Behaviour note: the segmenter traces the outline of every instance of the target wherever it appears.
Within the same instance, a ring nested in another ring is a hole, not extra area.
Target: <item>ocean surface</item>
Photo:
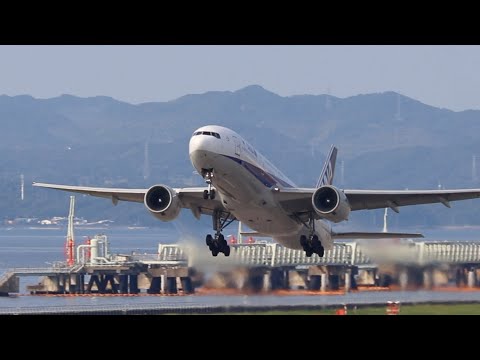
[[[207,296],[203,295],[179,296],[156,296],[110,297],[92,296],[86,297],[32,296],[27,293],[25,286],[38,283],[39,277],[20,277],[21,295],[12,297],[0,297],[0,314],[2,310],[38,307],[89,306],[165,306],[174,307],[243,305],[249,306],[306,305],[325,305],[342,303],[355,304],[391,301],[480,301],[480,291],[455,293],[447,292],[412,291],[396,292],[366,292],[341,295],[315,296],[302,296],[298,295],[286,296],[259,295],[251,296]],[[17,267],[51,267],[54,263],[65,260],[65,252],[66,228],[33,228],[0,227],[0,275],[9,269]],[[157,253],[158,243],[176,243],[184,237],[179,231],[160,227],[146,228],[88,228],[76,227],[75,232],[76,246],[85,242],[87,238],[100,234],[108,235],[111,253],[129,254],[133,252],[142,253]],[[425,240],[460,240],[480,241],[480,228],[469,227],[442,229],[422,229],[421,231],[425,236]],[[203,238],[208,229],[199,229],[198,246],[204,246]]]

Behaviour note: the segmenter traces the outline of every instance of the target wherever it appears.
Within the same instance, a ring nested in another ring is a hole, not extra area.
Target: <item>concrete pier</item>
[[[345,281],[344,290],[346,293],[350,292],[351,288],[351,271],[349,268],[345,273]]]
[[[433,270],[430,268],[425,268],[423,271],[423,287],[426,289],[431,289],[433,286]]]
[[[476,287],[476,274],[475,269],[470,269],[468,270],[467,281],[467,285],[469,288],[473,288]]]
[[[263,291],[266,292],[270,291],[272,286],[271,285],[271,273],[270,271],[266,271],[263,276]]]
[[[325,292],[327,290],[328,282],[328,275],[326,273],[322,273],[321,276],[321,282],[320,291]]]
[[[408,286],[409,277],[408,274],[408,269],[405,267],[404,267],[400,269],[399,274],[399,283],[400,287],[402,290],[406,290]]]

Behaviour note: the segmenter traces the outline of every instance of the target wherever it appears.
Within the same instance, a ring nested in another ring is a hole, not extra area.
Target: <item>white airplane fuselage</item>
[[[240,221],[257,232],[270,235],[278,242],[288,247],[298,249],[302,248],[299,241],[300,236],[309,234],[308,228],[299,221],[289,215],[277,202],[273,193],[289,187],[295,187],[294,183],[282,173],[242,137],[233,131],[224,127],[211,125],[202,127],[196,130],[189,143],[189,154],[191,162],[199,174],[209,169],[213,169],[212,185],[215,187],[217,195],[225,208],[229,211]],[[332,242],[329,225],[318,219],[315,223],[316,232],[326,250],[331,249]]]

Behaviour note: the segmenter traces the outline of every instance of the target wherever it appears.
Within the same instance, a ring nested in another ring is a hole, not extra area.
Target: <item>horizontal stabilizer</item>
[[[338,233],[332,232],[331,236],[334,239],[371,239],[394,238],[424,238],[423,234],[419,233],[403,233],[381,232],[346,232]]]
[[[272,235],[270,235],[258,232],[254,232],[242,231],[241,230],[240,235],[244,236],[267,237],[272,237]]]

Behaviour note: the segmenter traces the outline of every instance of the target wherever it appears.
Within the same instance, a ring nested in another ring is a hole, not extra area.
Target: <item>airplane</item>
[[[190,209],[194,217],[199,219],[202,214],[211,215],[214,234],[207,234],[205,242],[214,257],[221,253],[230,256],[230,247],[221,232],[236,219],[249,226],[258,236],[269,237],[286,247],[304,250],[308,258],[315,254],[322,258],[326,250],[331,250],[335,239],[423,238],[421,233],[367,232],[337,232],[332,229],[332,224],[348,220],[351,211],[385,208],[389,208],[398,213],[401,206],[436,203],[450,207],[450,202],[480,197],[480,189],[422,190],[357,190],[341,189],[332,185],[338,148],[332,145],[315,187],[307,188],[298,187],[247,141],[233,130],[217,125],[207,125],[195,130],[189,141],[189,154],[192,165],[207,183],[205,187],[176,188],[163,184],[156,184],[147,189],[109,188],[62,185],[34,182],[34,186],[84,194],[111,199],[115,206],[120,201],[142,202],[151,214],[162,221],[171,221],[177,218],[182,209]]]

